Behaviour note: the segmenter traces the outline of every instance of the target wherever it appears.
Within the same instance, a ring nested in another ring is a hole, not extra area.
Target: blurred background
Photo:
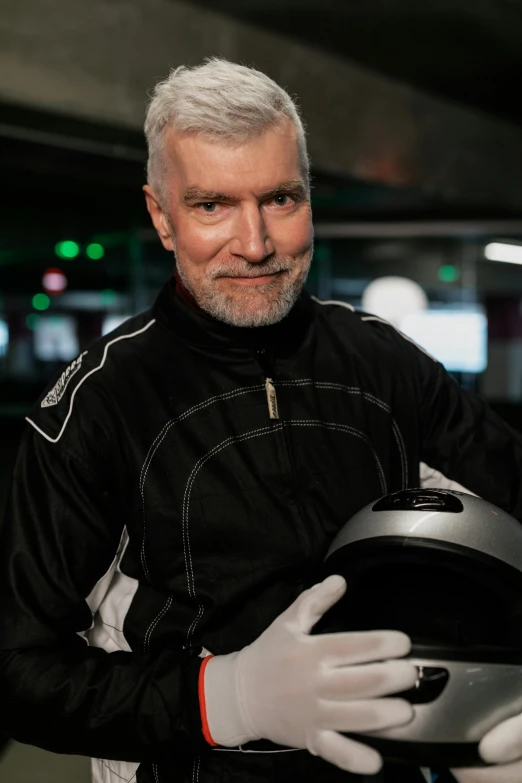
[[[522,429],[522,104],[517,87],[522,79],[522,0],[225,0],[45,0],[2,0],[0,7],[0,375],[0,514],[25,414],[48,380],[97,338],[150,304],[171,272],[173,263],[151,228],[141,192],[146,156],[142,127],[148,91],[177,64],[198,64],[206,56],[219,55],[260,68],[298,97],[308,129],[312,169],[316,247],[308,288],[317,297],[347,301],[390,319],[445,363],[460,384],[483,395],[513,426]],[[0,761],[0,779],[8,783],[87,782],[87,760],[61,758],[6,742]]]

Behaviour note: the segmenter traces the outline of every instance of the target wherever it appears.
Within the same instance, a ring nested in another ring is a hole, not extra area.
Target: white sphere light
[[[426,294],[419,284],[408,278],[396,276],[385,276],[373,280],[365,289],[362,296],[362,308],[367,312],[382,318],[397,327],[405,316],[428,309],[428,299]]]

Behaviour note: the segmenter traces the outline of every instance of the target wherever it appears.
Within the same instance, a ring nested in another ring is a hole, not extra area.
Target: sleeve
[[[410,356],[409,367],[417,366],[420,393],[419,408],[419,417],[421,460],[447,477],[508,512],[522,522],[522,434],[508,425],[481,397],[462,388],[441,365],[410,343],[407,350],[415,352],[415,356]]]
[[[115,760],[141,762],[193,748],[207,747],[202,734],[197,687],[201,660],[196,651],[108,652],[88,646],[78,633],[91,627],[92,614],[85,599],[112,563],[126,519],[125,496],[106,464],[93,468],[66,447],[48,441],[29,427],[20,446],[5,517],[0,529],[0,731],[21,742],[36,745],[53,752],[84,755]]]

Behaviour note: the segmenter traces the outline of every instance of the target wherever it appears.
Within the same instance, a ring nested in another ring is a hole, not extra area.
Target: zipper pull
[[[280,419],[279,415],[276,391],[271,378],[266,377],[265,382],[265,387],[267,399],[269,413],[270,419]]]

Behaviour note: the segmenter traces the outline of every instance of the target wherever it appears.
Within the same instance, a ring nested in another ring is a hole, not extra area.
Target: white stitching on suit
[[[391,327],[402,337],[414,345],[427,356],[436,362],[437,360],[417,344],[389,322],[378,317],[369,315],[371,316],[361,316],[361,321],[375,321],[383,323]],[[407,462],[405,449],[401,434],[397,426],[397,433],[401,442],[398,449],[401,451],[405,473],[403,479],[403,488],[407,488],[408,484]],[[332,300],[326,301],[321,300],[315,297],[311,298],[320,305],[338,305],[355,312],[355,308],[351,305],[345,302]],[[392,425],[395,433],[395,428],[393,424]]]
[[[387,493],[387,484],[385,474],[376,452],[371,442],[364,432],[358,430],[347,425],[335,423],[325,422],[317,420],[299,420],[295,421],[284,422],[288,424],[299,426],[324,426],[330,429],[347,432],[363,440],[370,448],[374,456],[377,466],[380,478],[381,488],[383,495]]]
[[[145,469],[153,458],[157,441],[163,436],[170,427],[189,416],[193,413],[206,407],[217,401],[227,400],[233,397],[265,389],[264,384],[257,385],[216,395],[192,407],[178,417],[170,420],[165,424],[149,449],[140,473],[140,487],[145,481],[145,477],[143,474]]]
[[[201,759],[199,755],[198,756],[194,758],[193,762],[192,775],[192,783],[198,783],[199,779],[199,775],[200,765]]]
[[[158,624],[162,618],[168,611],[172,605],[173,597],[169,596],[166,603],[162,609],[151,623],[148,628],[144,638],[144,651],[147,652],[150,646],[150,640],[153,632]]]
[[[264,384],[258,385],[216,395],[192,407],[179,416],[168,421],[162,428],[149,449],[145,458],[140,474],[139,486],[142,502],[143,534],[140,552],[140,558],[144,572],[148,581],[151,582],[150,574],[148,568],[145,551],[146,521],[144,487],[149,467],[157,450],[163,441],[171,427],[190,416],[192,414],[216,402],[232,399],[231,398],[259,391],[264,389]]]
[[[391,416],[391,408],[385,402],[368,392],[363,392],[360,387],[351,387],[341,384],[329,382],[314,382],[311,378],[291,381],[272,381],[276,387],[287,386],[300,386],[311,385],[318,388],[344,391],[348,393],[360,394],[365,398],[390,414],[392,423],[392,428],[397,444],[401,460],[402,480],[402,488],[405,489],[408,485],[408,469],[406,451],[403,438],[395,419]]]
[[[191,473],[187,482],[184,495],[182,524],[184,555],[190,597],[198,604],[198,611],[187,632],[187,646],[190,646],[190,640],[196,626],[203,614],[204,610],[203,604],[198,601],[195,588],[195,583],[193,570],[188,527],[188,511],[190,499],[190,494],[198,472],[207,461],[233,443],[237,443],[266,433],[279,431],[286,426],[322,426],[326,428],[348,433],[363,440],[369,447],[373,454],[376,462],[383,495],[387,492],[385,475],[376,452],[371,442],[364,433],[346,425],[315,420],[292,420],[281,422],[272,426],[261,428],[239,436],[232,436],[216,446],[209,452],[198,460]]]
[[[191,473],[187,482],[184,495],[182,517],[182,523],[183,543],[185,564],[189,589],[189,594],[194,601],[198,603],[198,613],[188,630],[187,635],[187,645],[190,645],[190,639],[194,628],[203,613],[203,606],[198,602],[194,585],[194,577],[188,531],[188,509],[190,493],[197,474],[202,466],[211,458],[232,443],[238,442],[265,434],[267,432],[274,432],[282,429],[284,424],[280,423],[273,426],[269,426],[238,436],[232,436],[216,446],[209,452],[198,460]]]

